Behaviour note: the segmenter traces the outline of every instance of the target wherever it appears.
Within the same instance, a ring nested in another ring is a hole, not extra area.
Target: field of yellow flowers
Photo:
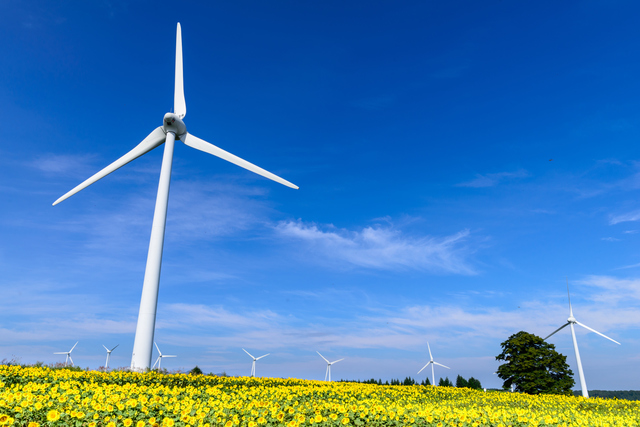
[[[252,427],[271,426],[491,426],[637,426],[640,421],[640,403],[621,400],[587,399],[564,396],[539,396],[428,386],[390,386],[283,379],[222,377],[198,375],[120,372],[75,371],[41,367],[0,366],[0,426],[96,426],[117,427],[248,426]]]

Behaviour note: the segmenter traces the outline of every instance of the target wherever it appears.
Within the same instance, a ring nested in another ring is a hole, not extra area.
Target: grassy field
[[[570,396],[532,396],[513,393],[485,392],[462,388],[422,386],[385,386],[339,382],[332,383],[291,379],[241,378],[181,374],[169,375],[154,373],[75,371],[42,367],[0,366],[0,425],[39,426],[105,426],[109,427],[178,426],[343,426],[347,425],[370,426],[635,426],[640,423],[640,402],[608,399],[586,399]]]

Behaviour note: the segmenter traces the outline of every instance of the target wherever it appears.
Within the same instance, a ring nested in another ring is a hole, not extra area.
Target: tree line
[[[381,378],[377,380],[373,378],[368,380],[340,380],[340,382],[350,382],[366,384],[389,385],[400,385],[407,386],[418,385],[425,386],[432,385],[428,377],[419,382],[409,376],[403,380],[397,379],[393,379],[382,382]],[[481,382],[473,377],[466,379],[459,374],[456,379],[455,386],[447,376],[443,380],[442,376],[439,380],[438,386],[449,387],[456,387],[478,389],[482,389]]]

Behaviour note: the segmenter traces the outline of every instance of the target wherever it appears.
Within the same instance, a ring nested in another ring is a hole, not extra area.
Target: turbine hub
[[[177,114],[173,113],[166,113],[163,119],[163,129],[165,133],[173,132],[177,139],[180,139],[186,135],[187,131],[186,126],[182,120]]]
[[[576,317],[571,316],[568,318],[568,322],[571,323],[575,324],[578,321],[574,318]]]

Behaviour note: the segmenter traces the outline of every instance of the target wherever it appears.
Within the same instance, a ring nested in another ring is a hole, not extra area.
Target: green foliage
[[[468,383],[467,387],[478,390],[481,390],[482,388],[481,382],[473,377],[470,377],[468,381]]]
[[[566,356],[555,351],[555,345],[545,342],[541,337],[521,331],[511,336],[501,344],[503,352],[495,358],[506,362],[498,368],[497,374],[504,381],[503,388],[510,390],[512,383],[515,387],[515,391],[531,394],[553,394],[572,395],[571,389],[574,385],[573,374],[566,362]]]
[[[430,381],[428,377],[426,377],[421,383],[421,385],[426,386],[431,385]]]
[[[640,400],[640,390],[615,390],[617,391],[609,390],[589,390],[590,397],[594,397],[614,399],[633,400],[637,401]],[[580,396],[582,395],[581,391],[574,391],[574,396]]]
[[[194,375],[202,375],[203,373],[201,369],[196,365],[193,369],[189,371],[189,374]]]
[[[444,379],[440,378],[438,386],[448,387],[453,387],[453,383],[447,377]]]
[[[456,383],[455,386],[458,387],[468,387],[468,381],[465,379],[460,375],[458,375],[456,379]]]

